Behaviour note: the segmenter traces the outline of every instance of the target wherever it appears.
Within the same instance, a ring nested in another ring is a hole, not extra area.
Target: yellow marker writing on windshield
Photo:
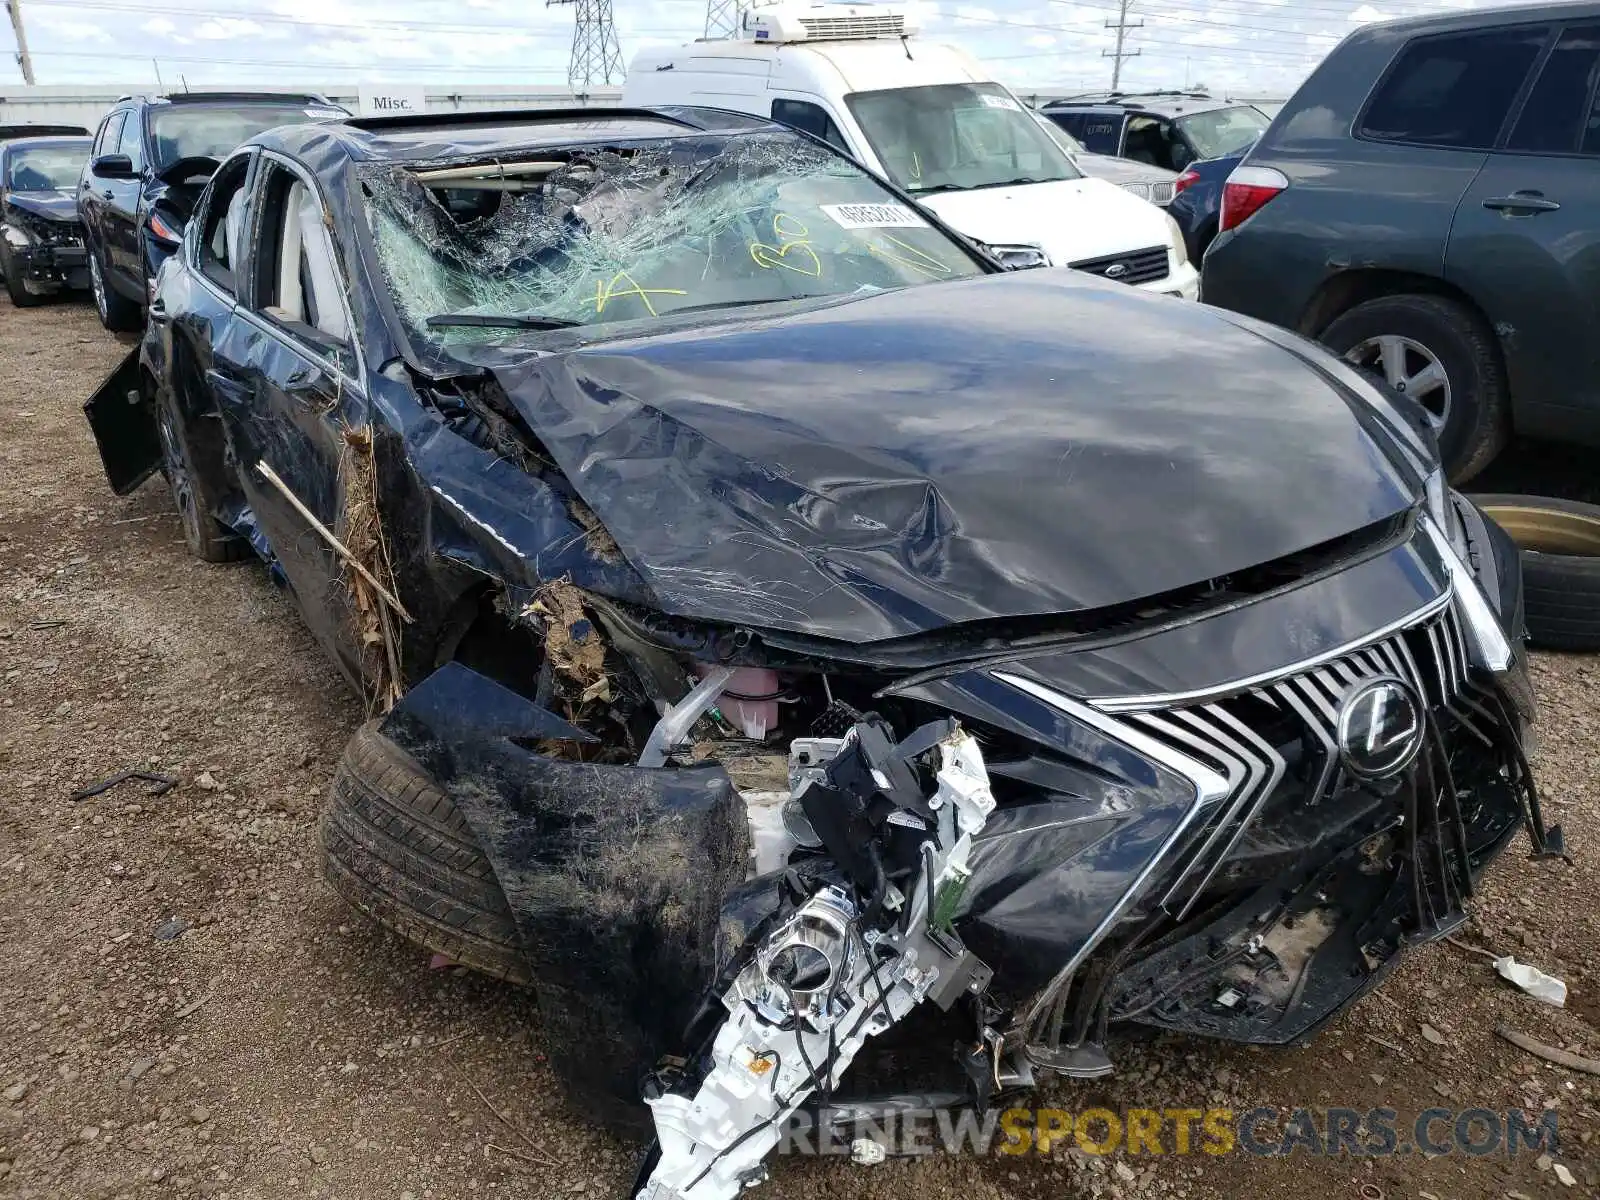
[[[869,245],[869,251],[888,260],[934,277],[941,277],[951,274],[950,266],[917,247],[888,234],[883,234],[882,240],[889,243],[896,249],[886,249],[875,242]]]
[[[681,289],[657,288],[646,289],[640,286],[626,270],[619,272],[608,282],[596,280],[595,312],[600,315],[611,301],[631,297],[637,297],[652,317],[659,315],[650,297],[654,295],[685,295],[689,293]],[[627,287],[619,289],[619,284],[626,282]]]

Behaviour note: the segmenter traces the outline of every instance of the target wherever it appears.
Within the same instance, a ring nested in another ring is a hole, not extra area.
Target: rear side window
[[[1548,26],[1488,30],[1416,39],[1404,49],[1372,98],[1360,127],[1361,135],[1370,139],[1447,147],[1492,149],[1513,103],[1548,36]]]
[[[142,124],[137,113],[130,112],[122,128],[118,144],[115,152],[127,156],[130,160],[135,171],[143,170],[144,158],[142,139]]]
[[[257,193],[264,197],[261,219],[257,222],[254,273],[256,277],[256,299],[263,314],[321,352],[335,356],[349,337],[342,299],[342,278],[317,192],[293,172],[274,164]]]
[[[112,113],[98,135],[94,150],[96,156],[116,153],[124,122],[127,116],[126,110]]]
[[[246,156],[230,162],[221,169],[210,186],[208,202],[199,236],[198,260],[201,271],[232,295],[237,295],[239,268],[245,243],[245,208],[250,158]]]
[[[1084,116],[1083,133],[1074,133],[1088,150],[1094,153],[1114,156],[1119,154],[1123,119],[1121,114],[1088,114]]]
[[[1084,131],[1085,119],[1083,115],[1078,113],[1064,113],[1050,112],[1045,114],[1048,118],[1080,142],[1084,141]]]
[[[772,116],[774,120],[820,138],[847,154],[849,150],[842,135],[828,113],[819,105],[805,101],[779,98],[772,101]]]
[[[1508,142],[1508,149],[1550,153],[1600,153],[1600,124],[1596,112],[1596,85],[1600,70],[1600,25],[1566,28],[1545,64],[1519,116]]]

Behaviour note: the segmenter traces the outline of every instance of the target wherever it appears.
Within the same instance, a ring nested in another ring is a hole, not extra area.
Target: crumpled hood
[[[1103,178],[1085,178],[1002,188],[986,188],[921,196],[918,201],[962,234],[988,244],[1029,244],[1041,246],[1054,264],[1063,265],[1117,253],[1170,245],[1169,231],[1162,210]]]
[[[1412,503],[1412,487],[1359,422],[1349,400],[1293,352],[1206,309],[1053,269],[891,291],[778,318],[745,320],[518,360],[494,369],[509,395],[669,613],[864,643],[980,619],[1063,613],[1144,598],[1302,550],[1398,513]]]
[[[39,191],[12,191],[7,198],[8,205],[25,213],[59,223],[77,224],[79,220],[75,194],[69,190],[43,190]]]

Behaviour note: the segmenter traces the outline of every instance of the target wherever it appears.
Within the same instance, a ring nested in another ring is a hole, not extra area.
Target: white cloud
[[[145,32],[159,36],[171,35],[177,32],[177,25],[170,19],[163,16],[155,16],[141,24],[140,29]]]
[[[1348,15],[1347,19],[1350,24],[1364,24],[1394,19],[1394,14],[1384,12],[1368,4],[1363,4]]]
[[[229,18],[215,18],[203,22],[192,31],[197,39],[218,41],[264,36],[265,32],[264,27],[251,19]]]

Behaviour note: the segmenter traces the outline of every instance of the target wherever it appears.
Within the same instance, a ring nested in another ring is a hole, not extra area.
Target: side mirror
[[[118,154],[109,154],[96,157],[91,161],[90,169],[93,174],[109,179],[129,179],[137,177],[132,161],[128,155]]]

